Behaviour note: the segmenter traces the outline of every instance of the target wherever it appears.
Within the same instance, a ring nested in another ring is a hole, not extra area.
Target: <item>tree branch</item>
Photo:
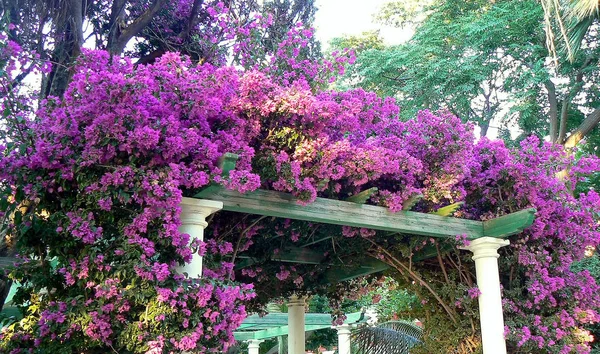
[[[593,112],[588,115],[575,131],[571,133],[569,137],[565,140],[564,144],[563,144],[565,148],[572,148],[576,146],[580,141],[600,123],[600,106],[593,111]]]
[[[199,20],[198,15],[201,7],[204,2],[204,0],[194,0],[190,15],[186,24],[185,28],[179,35],[180,38],[184,40],[188,37],[193,27],[195,27]]]
[[[120,30],[119,25],[116,20],[112,25],[111,31],[115,31],[116,36],[109,36],[109,44],[108,49],[113,55],[121,53],[124,49],[128,42],[144,28],[148,25],[154,16],[161,8],[165,4],[166,0],[154,0],[148,9],[126,27],[122,30]],[[113,19],[118,20],[121,16],[121,11]],[[117,9],[117,7],[113,6],[113,10]],[[111,18],[113,18],[113,14],[111,12]]]
[[[550,105],[550,131],[549,133],[551,142],[556,142],[558,137],[558,106],[555,86],[551,80],[547,80],[544,84],[545,88],[546,86],[548,100]]]

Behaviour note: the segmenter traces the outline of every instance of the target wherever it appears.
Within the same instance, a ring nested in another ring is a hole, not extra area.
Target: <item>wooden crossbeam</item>
[[[434,244],[426,247],[414,253],[412,257],[413,262],[423,261],[432,258],[437,257],[438,251]],[[443,244],[439,245],[439,250],[442,254],[447,251],[451,250],[454,247],[448,243]]]
[[[259,340],[264,339],[272,338],[280,336],[288,335],[289,327],[286,325],[278,327],[269,328],[257,331],[238,331],[234,332],[234,337],[237,341],[241,341],[255,339]],[[305,332],[315,331],[321,329],[331,328],[331,323],[327,325],[305,325]]]
[[[407,211],[401,211],[394,213],[383,207],[322,198],[318,198],[311,204],[304,206],[298,204],[298,200],[290,194],[273,191],[259,190],[243,194],[217,186],[209,186],[194,196],[198,198],[209,199],[223,202],[224,206],[223,210],[261,215],[348,226],[443,238],[454,238],[460,234],[466,234],[473,238],[483,237],[483,226],[482,222]]]
[[[275,254],[270,257],[270,260],[290,263],[311,264],[319,264],[323,261],[324,257],[322,253],[313,251],[307,248],[293,247],[288,247],[279,254]],[[235,269],[239,269],[244,268],[250,266],[254,264],[258,261],[253,258],[247,258],[238,263],[237,261]]]
[[[280,326],[288,324],[288,313],[270,313],[262,317],[256,314],[247,317],[242,323],[244,325],[252,324],[259,325]],[[318,313],[311,313],[305,315],[305,324],[310,325],[331,325],[332,319],[330,314]]]
[[[330,269],[324,274],[325,279],[326,283],[333,284],[345,281],[359,277],[381,272],[389,268],[387,264],[379,260],[372,258],[368,258],[363,261],[360,267],[350,268],[346,268],[338,267]]]
[[[483,222],[483,237],[507,238],[509,236],[520,233],[534,222],[536,210],[535,208],[530,208],[489,220]],[[479,237],[469,235],[471,240]]]
[[[234,334],[235,340],[266,339],[286,335],[288,334],[288,313],[273,313],[262,317],[256,315],[252,315],[245,319],[242,324]],[[305,331],[307,332],[320,329],[331,328],[332,324],[332,317],[328,314],[323,314],[307,313],[305,319]],[[360,321],[365,321],[369,318],[365,316],[360,312],[346,314],[345,324],[356,323]],[[270,327],[258,330],[252,330],[253,326]]]
[[[301,247],[307,247],[318,243],[332,239],[334,237],[331,235],[329,235],[306,243],[301,245]]]

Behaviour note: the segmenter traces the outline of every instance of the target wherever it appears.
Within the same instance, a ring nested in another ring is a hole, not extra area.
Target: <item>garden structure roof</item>
[[[536,209],[530,208],[492,219],[483,221],[463,219],[450,216],[451,212],[434,214],[408,210],[419,200],[414,198],[412,203],[405,206],[405,210],[394,212],[385,207],[365,204],[371,195],[376,192],[376,188],[367,189],[344,200],[320,198],[305,206],[292,194],[269,190],[257,190],[243,194],[217,185],[210,185],[195,195],[194,198],[223,202],[223,211],[252,214],[268,217],[282,218],[324,224],[330,224],[390,232],[390,234],[406,234],[445,239],[455,242],[457,235],[466,235],[468,240],[490,237],[502,239],[521,232],[533,222]],[[323,252],[315,249],[318,244],[328,241],[334,236],[326,236],[321,238],[312,239],[293,247],[287,247],[284,251],[270,255],[270,260],[276,262],[320,265],[325,259]],[[383,262],[374,258],[368,258],[358,267],[331,266],[323,276],[327,283],[332,284],[383,271],[389,267]],[[264,254],[260,260],[243,253],[236,258],[235,266],[238,270],[255,264],[264,260]],[[421,261],[434,257],[439,253],[436,247],[425,247],[411,256],[413,261]],[[222,175],[226,175],[235,168],[237,155],[228,153],[221,158]]]
[[[234,334],[237,341],[249,340],[260,340],[278,337],[288,335],[288,313],[270,313],[262,317],[256,314],[250,316],[245,319],[242,324]],[[308,332],[332,327],[332,318],[330,314],[320,313],[305,313],[305,332]],[[355,324],[366,323],[370,318],[360,311],[354,313],[346,314],[346,318],[343,324],[351,325]]]

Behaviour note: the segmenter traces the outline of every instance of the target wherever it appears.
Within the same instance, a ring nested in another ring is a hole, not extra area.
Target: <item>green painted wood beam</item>
[[[507,238],[509,236],[520,233],[526,228],[532,224],[534,220],[536,211],[538,211],[534,208],[530,208],[489,220],[483,222],[483,237]],[[471,240],[479,237],[473,235],[469,235]]]
[[[319,264],[324,260],[324,256],[321,252],[316,252],[308,248],[292,247],[288,247],[279,254],[275,255],[271,255],[269,260],[289,263],[312,264],[314,265]],[[244,268],[252,265],[256,263],[259,259],[250,258],[246,258],[239,262],[237,262],[235,268],[238,269]]]
[[[378,191],[378,187],[373,187],[368,189],[354,195],[346,199],[346,201],[358,204],[364,204],[372,195]]]
[[[265,339],[288,335],[289,329],[287,325],[288,317],[287,313],[274,313],[261,317],[255,315],[249,316],[242,324],[234,334],[235,339],[239,341],[254,339]],[[322,329],[331,328],[332,324],[332,319],[330,314],[320,314],[308,313],[305,317],[305,332]],[[367,316],[363,316],[361,312],[346,314],[347,319],[343,322],[349,324],[368,320]],[[270,328],[253,331],[246,329],[251,329],[250,325],[255,325],[261,322],[260,325],[270,325]],[[273,319],[277,321],[277,324],[273,323]]]
[[[318,198],[311,204],[304,206],[298,204],[297,199],[290,194],[273,191],[259,190],[243,194],[216,186],[209,186],[194,196],[198,198],[207,199],[224,202],[223,210],[323,223],[365,228],[435,237],[452,238],[460,234],[466,234],[473,238],[483,237],[483,226],[482,222],[407,211],[401,211],[394,213],[383,207],[322,198]]]
[[[438,253],[436,247],[431,245],[426,247],[414,253],[412,258],[413,262],[416,262],[425,260],[436,257]],[[443,253],[452,249],[454,247],[450,244],[446,243],[439,246],[440,253],[444,254]]]
[[[288,321],[288,313],[270,313],[262,317],[257,314],[248,316],[242,323],[242,325],[261,325],[278,326],[287,325]],[[331,325],[332,321],[332,318],[330,314],[322,313],[307,313],[305,316],[305,324],[310,325]],[[360,318],[361,312],[346,314],[348,323],[355,322]]]
[[[332,239],[334,237],[331,235],[329,236],[327,236],[314,240],[301,245],[300,247],[306,247]]]
[[[239,157],[237,154],[229,153],[225,153],[225,154],[221,156],[218,162],[219,169],[220,168],[221,168],[223,177],[228,177],[230,171],[235,169],[237,161]]]
[[[272,338],[285,335],[288,335],[289,327],[286,325],[278,327],[270,328],[257,331],[238,331],[234,332],[234,336],[237,341],[241,340],[258,339],[256,340]],[[331,328],[331,322],[327,325],[305,325],[305,332],[315,331],[321,329]]]
[[[326,272],[325,272],[324,276],[326,283],[333,284],[353,279],[358,277],[365,276],[376,273],[381,272],[389,268],[387,264],[379,260],[373,258],[369,258],[364,260],[360,267],[346,268],[338,267],[330,269]]]

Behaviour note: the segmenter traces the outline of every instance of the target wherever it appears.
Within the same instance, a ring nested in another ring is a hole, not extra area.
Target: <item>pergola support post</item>
[[[224,203],[217,201],[189,198],[183,198],[180,204],[181,210],[180,216],[181,224],[178,229],[180,233],[190,234],[190,242],[195,238],[203,241],[204,229],[209,225],[206,221],[206,217],[222,209]],[[202,257],[198,255],[197,250],[192,250],[194,251],[191,262],[177,268],[178,273],[188,273],[190,278],[199,278],[202,274]]]
[[[477,282],[480,293],[478,297],[482,338],[483,354],[506,354],[506,344],[504,336],[504,324],[498,262],[499,255],[497,250],[511,243],[507,240],[490,237],[483,237],[471,241],[469,246],[463,247],[473,253],[472,259],[475,261]]]
[[[290,297],[288,304],[288,354],[305,354],[305,298],[294,295]]]
[[[260,346],[261,343],[265,341],[263,340],[259,340],[253,339],[247,341],[248,345],[248,354],[259,354]]]
[[[351,329],[351,325],[346,324],[333,327],[337,330],[338,338],[338,354],[351,354],[351,343],[350,339]]]

